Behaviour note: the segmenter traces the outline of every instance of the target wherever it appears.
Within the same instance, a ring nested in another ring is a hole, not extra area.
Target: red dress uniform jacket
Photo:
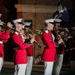
[[[10,30],[5,31],[7,32],[0,32],[0,57],[4,58],[4,47],[3,43],[7,42],[8,39],[10,35]]]
[[[30,46],[26,49],[27,53],[27,56],[33,56],[33,46],[32,45]]]
[[[34,52],[33,46],[32,45],[30,46],[26,49],[27,53],[27,56],[33,56],[34,55],[33,51]],[[38,41],[38,37],[35,37],[35,41],[39,42]],[[29,34],[25,32],[25,35],[28,36],[29,36]]]
[[[45,30],[42,35],[42,39],[44,44],[46,47],[45,47],[43,52],[42,55],[42,61],[50,62],[54,62],[56,58],[56,46],[54,40],[53,42],[52,34],[49,30]]]
[[[34,52],[33,46],[32,45],[30,46],[26,49],[27,51],[27,56],[33,56],[34,55],[33,51]],[[39,42],[38,41],[38,37],[35,37],[35,41]]]
[[[18,49],[15,50],[14,55],[14,63],[17,64],[23,64],[27,63],[27,58],[26,47],[27,49],[30,45],[23,42],[21,36],[18,32],[14,32],[16,33],[13,35],[13,41],[17,44],[18,48]]]

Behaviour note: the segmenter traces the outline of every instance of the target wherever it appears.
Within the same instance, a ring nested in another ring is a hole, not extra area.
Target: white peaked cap
[[[54,20],[56,19],[49,19],[45,20],[46,25],[48,23],[54,23]]]
[[[0,26],[3,26],[4,22],[0,22]]]
[[[13,20],[14,25],[16,23],[18,23],[22,22],[22,17],[21,19],[17,19]]]
[[[55,19],[55,22],[59,22],[59,23],[63,20],[59,19]]]
[[[31,22],[24,22],[25,27],[26,26],[30,26],[31,24]]]

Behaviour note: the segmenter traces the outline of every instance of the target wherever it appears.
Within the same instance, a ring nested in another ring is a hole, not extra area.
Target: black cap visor
[[[48,22],[50,23],[54,25],[54,22]]]
[[[21,22],[16,22],[19,24],[24,24]]]

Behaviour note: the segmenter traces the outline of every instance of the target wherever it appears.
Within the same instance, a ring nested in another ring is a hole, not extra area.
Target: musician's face
[[[59,28],[60,27],[60,23],[55,23],[55,28]]]
[[[15,24],[17,30],[20,30],[18,31],[22,30],[23,25],[18,23]]]
[[[29,27],[25,27],[26,31],[27,32],[28,32],[30,28]]]
[[[54,25],[50,23],[48,23],[48,26],[51,31],[54,29]]]

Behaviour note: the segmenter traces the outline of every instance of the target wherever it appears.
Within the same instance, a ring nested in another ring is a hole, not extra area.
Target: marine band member
[[[55,40],[53,35],[52,32],[54,28],[54,20],[56,19],[49,19],[45,20],[45,25],[46,23],[45,28],[45,29],[42,34],[42,40],[45,46],[44,50],[42,54],[41,60],[42,60],[43,63],[44,61],[44,75],[52,75],[53,67],[54,63],[56,60],[56,45],[54,40]],[[63,41],[59,40],[59,44],[60,43]]]
[[[26,75],[31,75],[33,62],[34,50],[33,45],[32,45],[26,49],[27,53],[27,59],[28,59],[26,71]],[[27,38],[26,38],[28,42],[33,36],[35,39],[35,41],[39,42],[38,41],[38,36],[37,38],[36,34],[34,34],[31,30],[30,32],[31,28],[31,22],[24,22],[25,28],[25,34]]]
[[[23,28],[23,26],[22,19],[15,19],[17,20],[13,20],[13,21],[15,28],[15,33],[14,33],[12,38],[13,38],[14,43],[16,44],[18,48],[14,51],[14,60],[15,70],[14,75],[25,75],[27,63],[27,55],[26,48],[27,48],[34,42],[34,38],[33,38],[27,43],[24,42],[22,36],[21,31]]]
[[[0,73],[2,69],[2,66],[3,66],[3,61],[4,61],[4,43],[6,43],[8,40],[10,36],[10,30],[13,27],[9,24],[6,25],[6,30],[4,32],[2,31],[4,26],[4,22],[1,21],[1,18],[0,18]],[[2,15],[1,13],[0,15]],[[0,17],[1,17],[1,16]]]

